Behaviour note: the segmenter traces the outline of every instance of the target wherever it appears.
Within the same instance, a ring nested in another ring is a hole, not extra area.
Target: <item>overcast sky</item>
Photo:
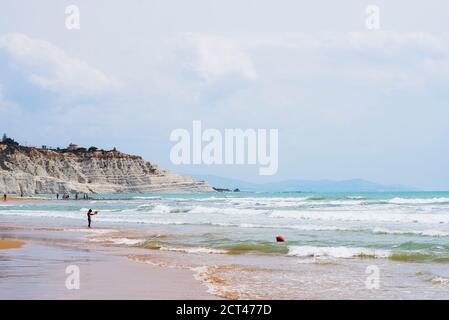
[[[407,1],[257,1],[166,0],[154,1],[46,1],[0,0],[0,130],[26,144],[35,145],[64,146],[71,142],[86,146],[95,145],[107,149],[115,147],[122,151],[137,154],[166,168],[186,173],[212,174],[259,182],[289,179],[340,179],[363,178],[382,183],[402,184],[430,190],[449,189],[449,26],[447,1],[428,1],[412,4]],[[275,176],[259,177],[258,166],[176,166],[170,163],[170,132],[177,128],[191,128],[193,120],[201,120],[205,128],[275,128],[279,130],[279,170]],[[67,30],[65,8],[72,3],[80,8],[80,30]],[[377,5],[380,10],[380,30],[368,30],[365,25],[367,5]]]

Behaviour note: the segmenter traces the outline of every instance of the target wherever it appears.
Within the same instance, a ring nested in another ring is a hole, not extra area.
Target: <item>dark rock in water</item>
[[[236,188],[232,191],[235,192],[240,192],[239,188]]]
[[[223,188],[219,188],[213,187],[213,191],[214,190],[218,192],[229,192],[233,191],[231,189]]]

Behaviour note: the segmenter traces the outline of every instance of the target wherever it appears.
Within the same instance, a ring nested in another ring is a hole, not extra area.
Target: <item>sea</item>
[[[179,194],[97,194],[88,200],[45,200],[0,202],[0,225],[28,226],[82,233],[86,229],[88,208],[97,211],[87,237],[92,243],[141,249],[142,255],[130,255],[130,259],[167,267],[190,268],[195,278],[206,286],[209,292],[221,297],[237,299],[449,299],[449,192],[289,193],[267,193],[227,192],[221,193]],[[286,241],[276,242],[276,236],[282,236]],[[41,195],[51,198],[55,195]]]

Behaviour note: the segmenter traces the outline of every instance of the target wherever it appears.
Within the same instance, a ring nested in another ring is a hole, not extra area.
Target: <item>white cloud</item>
[[[192,34],[183,34],[179,40],[177,49],[181,48],[178,60],[194,58],[187,62],[192,70],[206,82],[206,87],[199,83],[200,92],[209,89],[209,83],[215,83],[224,77],[228,81],[213,90],[233,90],[242,87],[242,81],[270,82],[275,80],[293,83],[320,81],[324,84],[329,79],[336,79],[344,83],[353,83],[358,86],[381,87],[387,91],[394,90],[415,90],[430,85],[437,73],[447,73],[443,62],[449,58],[449,39],[441,35],[423,32],[410,32],[406,33],[385,31],[378,32],[318,33],[304,33],[300,32],[228,35]],[[173,70],[172,77],[176,78],[178,70]],[[195,79],[189,79],[187,85],[194,83]],[[296,90],[303,90],[300,86]],[[173,49],[168,47],[167,52]]]
[[[449,57],[449,38],[445,35],[420,32],[413,32],[407,33],[380,31],[376,32],[324,33],[317,34],[307,33],[295,33],[268,35],[264,37],[249,38],[247,46],[253,46],[252,52],[260,52],[265,48],[275,48],[267,53],[276,61],[275,69],[270,71],[279,73],[282,65],[288,65],[285,74],[292,79],[310,78],[324,81],[328,79],[338,79],[344,83],[354,83],[360,86],[379,86],[392,89],[403,89],[415,90],[428,85],[432,85],[437,76],[449,75],[447,64]],[[259,68],[259,54],[254,54],[255,63],[262,75],[267,68]]]
[[[245,80],[256,80],[258,76],[251,57],[248,53],[243,50],[239,43],[230,38],[214,36],[194,35],[192,37],[197,50],[197,71],[207,80],[211,80],[222,77],[231,76],[239,77]]]
[[[447,39],[429,33],[421,32],[400,33],[396,32],[351,32],[353,33],[348,33],[341,45],[354,50],[363,50],[374,51],[378,53],[391,54],[403,54],[406,49],[413,55],[418,54],[434,55],[448,54]]]
[[[75,96],[80,95],[85,96],[101,94],[115,89],[120,87],[120,82],[113,78],[90,66],[85,62],[79,59],[70,56],[60,48],[47,41],[32,39],[23,34],[14,33],[5,35],[0,38],[0,49],[4,49],[12,57],[23,67],[28,74],[28,80],[35,85],[44,89],[60,94]]]
[[[18,112],[19,110],[18,106],[14,103],[5,98],[3,86],[0,83],[0,111],[1,113]]]
[[[424,32],[404,32],[382,31],[368,32],[327,32],[309,33],[299,32],[277,33],[268,33],[260,35],[251,35],[238,37],[240,44],[246,44],[247,47],[275,47],[287,49],[316,50],[340,50],[345,52],[374,51],[378,54],[381,53],[392,53],[399,54],[404,52],[404,50],[414,50],[413,53],[420,52],[437,55],[442,54],[447,54],[449,49],[446,37],[440,35]]]
[[[423,62],[424,69],[429,72],[430,75],[439,78],[445,78],[445,79],[449,78],[449,57],[444,57],[446,58],[436,59],[431,59],[433,58],[425,59]]]

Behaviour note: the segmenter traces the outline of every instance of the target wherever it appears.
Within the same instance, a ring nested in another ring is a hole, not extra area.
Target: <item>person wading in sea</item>
[[[92,209],[89,209],[87,213],[88,223],[88,228],[91,228],[91,216],[99,214],[98,213],[98,211],[93,212]]]

